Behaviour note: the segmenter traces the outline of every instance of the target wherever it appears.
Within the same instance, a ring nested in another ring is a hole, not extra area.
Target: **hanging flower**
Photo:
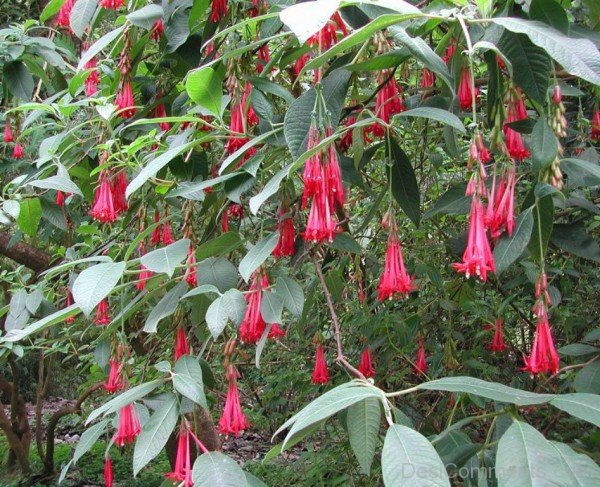
[[[158,42],[164,34],[164,24],[162,20],[163,19],[159,19],[154,22],[154,23],[152,28],[150,32],[150,39],[151,39]]]
[[[155,227],[153,230],[151,237],[151,244],[156,245],[160,244],[162,239],[162,230],[161,225],[156,225],[157,224],[159,223],[160,219],[159,211],[155,207],[154,217],[153,222],[154,220]]]
[[[250,427],[250,425],[242,411],[237,384],[237,380],[238,374],[233,365],[229,364],[227,368],[228,390],[225,405],[219,423],[219,431],[223,434],[231,434],[238,436],[244,430]]]
[[[70,18],[72,9],[74,5],[74,0],[66,0],[61,6],[56,19],[56,24],[57,26],[66,28],[69,31],[71,31],[70,22]]]
[[[484,219],[485,209],[483,204],[476,194],[472,199],[467,240],[467,245],[462,258],[462,262],[453,264],[453,267],[459,272],[465,273],[467,278],[473,275],[478,276],[481,280],[486,281],[488,272],[495,272],[495,267],[494,258],[486,233],[486,229]]]
[[[514,206],[516,179],[516,171],[514,165],[510,165],[503,173],[498,176],[494,175],[492,186],[485,218],[485,224],[490,231],[491,237],[496,241],[505,229],[509,235],[513,234],[515,222],[514,213]]]
[[[126,78],[121,80],[115,100],[115,104],[119,113],[119,117],[126,119],[134,116],[137,110],[135,106],[135,100],[131,82]]]
[[[262,301],[262,293],[263,289],[268,288],[269,284],[267,276],[259,270],[252,275],[251,280],[251,284],[248,292],[244,296],[247,303],[244,317],[239,330],[241,341],[249,343],[255,343],[259,341],[266,328],[266,324],[263,318],[260,310]]]
[[[61,191],[57,191],[55,201],[58,207],[64,207],[65,203],[65,193]]]
[[[325,355],[324,348],[322,345],[318,345],[316,351],[315,358],[315,362],[314,369],[312,375],[312,384],[323,384],[328,383],[330,378]]]
[[[136,409],[133,403],[121,408],[119,415],[118,429],[113,439],[117,446],[122,447],[127,444],[133,443],[138,434],[141,432],[141,427]]]
[[[71,306],[74,302],[72,293],[68,288],[67,290],[65,307],[67,308]],[[75,321],[75,317],[71,315],[66,318],[65,321],[66,324],[71,324]]]
[[[417,374],[425,374],[428,370],[428,365],[427,363],[423,340],[419,338],[419,345],[418,349],[417,356],[414,366],[414,372]]]
[[[370,347],[366,347],[362,352],[358,369],[364,376],[366,378],[370,378],[375,376],[375,369],[373,368]]]
[[[219,20],[227,14],[228,10],[227,0],[212,0],[210,20],[215,23],[221,21]]]
[[[381,70],[377,76],[377,83],[382,86],[377,94],[375,108],[375,115],[386,124],[389,124],[393,115],[404,111],[405,107],[403,99],[400,93],[399,87],[390,70]],[[375,136],[380,137],[385,134],[385,127],[381,124],[376,122],[370,128],[370,132]]]
[[[424,67],[422,71],[422,74],[420,82],[420,87],[423,88],[430,88],[434,86],[435,82],[435,74],[431,71],[425,67]]]
[[[107,453],[107,455],[105,458],[104,472],[104,477],[105,487],[113,487],[114,475],[112,462],[110,457]]]
[[[259,74],[263,72],[264,68],[264,65],[268,64],[270,60],[270,52],[269,47],[267,43],[264,43],[259,49],[257,55],[258,59],[263,62],[261,63],[257,63],[256,69]]]
[[[282,338],[286,336],[286,332],[284,329],[279,326],[279,324],[273,323],[270,328],[267,338],[269,339],[276,340],[280,338]]]
[[[141,263],[140,270],[138,276],[138,281],[136,284],[136,289],[139,291],[146,289],[146,285],[148,280],[152,277],[153,273],[149,270]],[[143,256],[146,252],[142,243],[140,246],[140,256]]]
[[[109,324],[111,320],[110,321],[108,302],[106,299],[100,301],[97,307],[96,316],[94,322],[97,325],[103,326]]]
[[[525,147],[523,139],[521,134],[510,127],[510,123],[526,119],[527,115],[523,94],[519,88],[509,90],[508,100],[507,117],[503,129],[505,136],[505,143],[510,156],[517,160],[522,160],[530,156],[529,150]]]
[[[183,419],[178,434],[178,442],[175,459],[175,464],[172,472],[167,473],[165,477],[170,480],[173,480],[184,487],[193,487],[192,472],[192,468],[190,444],[190,432],[186,420]]]
[[[104,8],[109,9],[116,10],[123,6],[124,6],[124,0],[100,0],[99,5]]]
[[[278,242],[272,253],[274,257],[283,257],[295,255],[295,230],[293,220],[290,216],[286,216],[288,212],[287,208],[281,205],[279,212],[280,219],[278,224],[279,238]]]
[[[248,128],[257,125],[259,121],[258,117],[249,102],[252,88],[250,83],[246,83],[240,101],[232,106],[231,111],[230,132],[231,134],[225,147],[228,154],[232,154],[246,144],[250,139],[245,134]]]
[[[239,204],[233,203],[228,206],[228,208],[223,211],[221,217],[221,226],[223,232],[229,232],[229,216],[233,217],[237,219],[241,219],[243,215],[243,207]]]
[[[171,225],[169,221],[166,222],[162,224],[161,239],[162,242],[164,246],[174,243],[174,238],[173,238]]]
[[[8,119],[6,119],[5,122],[4,132],[3,136],[3,140],[5,143],[9,143],[14,141],[14,139],[10,124]]]
[[[445,50],[444,56],[442,57],[443,61],[448,65],[454,56],[456,49],[455,39],[451,39],[449,44],[448,45]]]
[[[109,373],[107,381],[103,383],[103,386],[106,391],[110,393],[113,393],[124,388],[125,384],[122,375],[123,364],[116,360],[111,358],[109,361]]]
[[[477,87],[473,92],[473,79],[470,70],[467,68],[462,68],[458,91],[458,97],[461,110],[466,110],[472,107],[472,102],[474,97],[476,99],[479,95],[479,90]]]
[[[124,171],[120,171],[113,179],[111,185],[111,189],[113,197],[113,203],[115,212],[118,214],[128,210],[128,203],[126,197],[126,189],[128,184],[126,175]]]
[[[24,157],[24,150],[23,146],[19,143],[16,143],[13,148],[13,152],[12,155],[14,159],[20,159]]]
[[[165,108],[164,104],[160,103],[162,104],[157,105],[154,111],[154,118],[162,118],[167,117],[166,109]],[[158,124],[161,130],[165,132],[169,131],[170,130],[170,126],[169,122],[159,122]]]
[[[593,140],[599,140],[600,138],[600,109],[596,108],[593,114],[591,126],[590,137]],[[6,142],[6,137],[5,140]]]
[[[84,69],[91,71],[90,72],[85,81],[85,90],[86,96],[92,96],[98,91],[98,87],[100,80],[97,68],[97,61],[95,57],[93,57],[84,64]],[[89,49],[89,45],[86,41],[83,45],[83,49],[87,51]]]
[[[302,54],[295,62],[292,66],[292,71],[295,77],[298,77],[306,64],[307,64],[310,59],[310,53],[306,53]]]
[[[502,318],[498,318],[495,323],[494,328],[494,333],[492,341],[489,347],[489,350],[495,352],[502,352],[507,348],[504,340],[503,331],[503,322]]]
[[[396,226],[393,223],[393,227],[388,237],[384,269],[378,287],[378,297],[379,301],[385,301],[386,299],[401,298],[406,298],[410,292],[416,290],[413,277],[409,275],[406,269],[403,257],[401,244],[397,234]]]
[[[174,357],[175,361],[179,360],[183,356],[190,354],[190,350],[187,338],[185,329],[181,326],[179,326],[176,331],[175,344]]]
[[[115,208],[111,183],[109,176],[105,170],[100,173],[99,180],[100,184],[96,190],[94,197],[94,203],[90,211],[90,215],[96,220],[102,223],[108,223],[113,222],[118,218],[118,213]]]
[[[185,275],[185,279],[189,286],[193,287],[197,287],[197,270],[195,265],[196,263],[196,255],[194,249],[191,244],[187,251],[186,266]]]

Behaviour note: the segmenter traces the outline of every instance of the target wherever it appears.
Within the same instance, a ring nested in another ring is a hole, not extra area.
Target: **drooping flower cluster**
[[[425,374],[428,370],[428,366],[425,352],[423,339],[421,338],[418,343],[419,343],[416,360],[414,364],[414,372],[417,374]]]
[[[279,258],[294,255],[296,251],[295,246],[295,230],[293,220],[289,214],[289,209],[282,205],[279,210],[279,220],[278,224],[279,238],[276,246],[272,253],[274,256]]]
[[[537,321],[534,338],[529,357],[523,357],[525,365],[523,369],[533,375],[544,373],[557,374],[559,367],[559,357],[555,347],[549,322],[548,307],[552,305],[552,300],[548,291],[547,275],[543,271],[537,280],[535,288],[535,293],[536,301],[533,308],[533,313]]]
[[[422,74],[421,79],[419,85],[422,88],[430,88],[434,86],[435,82],[435,74],[431,71],[425,67],[424,67],[422,71]]]
[[[469,68],[464,68],[461,70],[461,74],[458,91],[458,97],[461,110],[466,110],[472,107],[473,99],[476,99],[479,95],[479,89],[475,87],[474,89],[473,79],[471,72]]]
[[[490,232],[491,237],[495,240],[499,238],[503,231],[507,231],[509,235],[513,234],[515,222],[514,213],[514,204],[516,181],[516,167],[511,163],[497,176],[494,172],[491,191],[489,195],[485,219],[485,222]]]
[[[113,222],[118,218],[120,214],[128,209],[128,204],[125,195],[127,184],[127,179],[125,173],[121,171],[114,176],[107,170],[102,170],[99,176],[99,185],[96,190],[94,196],[94,201],[89,214],[96,220],[103,223],[108,223]]]
[[[384,267],[378,286],[378,297],[379,301],[396,298],[405,298],[416,289],[413,278],[406,269],[403,256],[401,243],[398,237],[395,221],[391,221],[390,229],[388,237]]]
[[[220,19],[226,15],[228,11],[228,7],[227,0],[212,0],[210,20],[215,23],[220,21]]]
[[[125,0],[100,0],[99,5],[104,8],[109,9],[116,10],[124,6],[125,2]]]
[[[244,296],[247,303],[245,313],[239,331],[239,335],[242,342],[251,343],[255,343],[259,341],[266,329],[266,323],[263,318],[261,311],[263,292],[268,292],[269,282],[266,272],[260,269],[251,276],[251,284],[249,290]],[[274,339],[285,336],[285,331],[277,324],[273,322],[269,331],[268,338]]]
[[[239,204],[235,203],[231,203],[221,214],[221,227],[223,232],[229,232],[229,218],[232,217],[237,219],[241,219],[243,215],[243,207]]]
[[[228,141],[225,148],[228,154],[232,154],[245,145],[250,140],[247,134],[248,129],[258,124],[259,119],[249,102],[252,89],[251,83],[246,83],[243,91],[238,101],[233,104],[231,109],[230,134]],[[252,150],[247,151],[244,157],[247,158],[254,154],[256,150],[253,146]]]
[[[124,388],[126,384],[123,375],[123,364],[118,360],[111,358],[109,361],[109,374],[107,380],[103,384],[104,389],[109,393],[113,393]]]
[[[57,26],[66,28],[69,31],[71,31],[70,20],[71,12],[75,3],[74,0],[65,0],[60,9],[57,15],[56,20],[56,24]]]
[[[156,20],[150,32],[150,38],[153,40],[158,42],[164,34],[164,24],[162,19],[157,19],[159,20]]]
[[[311,205],[305,231],[303,235],[306,241],[317,243],[326,241],[332,242],[338,225],[335,210],[336,206],[343,208],[345,197],[340,167],[335,147],[332,143],[324,151],[318,151],[306,161],[302,177],[304,185],[302,197],[302,209],[306,208],[310,201]],[[320,143],[319,133],[314,120],[308,132],[307,150],[313,149]],[[324,132],[324,137],[332,135],[332,129],[329,125]]]
[[[406,109],[401,95],[399,86],[395,79],[391,70],[380,70],[377,75],[377,82],[381,87],[378,92],[376,97],[375,112],[376,117],[386,124],[389,124],[393,115],[402,112]],[[369,129],[370,133],[377,137],[385,135],[386,130],[385,126],[380,123],[376,122]]]
[[[176,331],[174,353],[174,360],[177,361],[183,356],[190,354],[190,350],[187,338],[186,331],[182,326],[179,326]]]
[[[250,427],[249,423],[245,416],[241,407],[240,399],[237,384],[238,372],[232,364],[229,364],[227,368],[228,390],[225,405],[219,423],[219,432],[223,434],[232,434],[238,437],[241,432]]]
[[[506,148],[512,158],[518,160],[522,160],[530,156],[530,151],[526,148],[521,134],[509,126],[510,123],[522,120],[527,119],[527,114],[523,94],[518,87],[509,89],[507,97],[507,115],[503,129],[504,131]]]
[[[88,70],[90,71],[85,81],[85,90],[86,96],[93,96],[98,90],[98,86],[100,82],[100,78],[98,73],[96,56],[92,58],[84,64],[84,69]],[[90,46],[88,42],[83,43],[83,49],[84,51],[88,50]]]
[[[167,479],[175,481],[184,487],[193,487],[190,441],[191,437],[190,427],[185,419],[182,420],[178,434],[178,442],[173,470],[165,475]]]
[[[151,237],[151,244],[155,245],[159,245],[162,243],[164,246],[172,244],[174,241],[171,225],[169,217],[168,211],[169,210],[165,209],[165,214],[163,223],[156,226],[153,231]],[[160,222],[160,215],[158,209],[155,209],[154,218],[154,223],[156,224]]]
[[[312,375],[312,384],[323,384],[328,383],[330,378],[328,369],[323,345],[319,344],[316,350],[314,367]]]
[[[141,426],[137,412],[133,403],[132,403],[120,409],[119,418],[117,431],[113,439],[117,446],[121,447],[134,442],[137,436],[141,431]]]
[[[138,281],[136,284],[136,289],[140,291],[144,290],[146,287],[147,281],[152,277],[153,273],[149,270],[141,263],[140,270],[138,276]],[[139,247],[139,253],[141,258],[146,253],[144,243],[142,242]]]
[[[375,376],[375,370],[373,366],[370,347],[367,347],[362,351],[358,369],[364,376],[366,378],[370,378]]]
[[[489,346],[489,350],[495,352],[503,352],[507,348],[504,340],[503,329],[503,322],[502,318],[497,318],[493,327],[494,332],[493,336],[492,341]]]
[[[101,326],[108,325],[111,320],[109,315],[109,311],[108,300],[104,299],[100,301],[97,307],[96,316],[94,320],[94,324]]]

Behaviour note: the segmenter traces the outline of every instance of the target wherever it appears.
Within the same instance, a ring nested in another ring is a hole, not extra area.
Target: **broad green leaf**
[[[216,117],[220,117],[222,113],[223,90],[222,85],[222,78],[212,67],[202,67],[189,73],[186,80],[186,90],[191,100],[207,110]]]
[[[283,303],[280,297],[276,294],[270,291],[264,290],[262,293],[261,305],[260,310],[262,317],[267,324],[277,324],[281,323],[282,319]]]
[[[529,207],[517,217],[513,234],[513,236],[505,235],[499,240],[494,249],[494,257],[496,270],[496,274],[500,275],[514,262],[520,257],[527,247],[531,238],[534,220],[533,215],[533,208]]]
[[[289,277],[281,276],[277,278],[275,286],[275,292],[281,299],[286,309],[296,317],[301,317],[305,301],[304,292],[301,286],[296,281]]]
[[[532,20],[537,20],[545,23],[563,33],[568,35],[569,27],[569,23],[567,15],[561,5],[554,0],[532,0],[529,9],[529,18]]]
[[[322,1],[309,1],[290,6],[280,12],[280,19],[296,36],[301,44],[305,43],[309,38],[321,30],[327,23],[339,7],[340,0],[331,0],[326,2]]]
[[[557,480],[564,478],[565,473],[558,453],[544,437],[541,433],[528,424],[515,420],[501,438],[498,445],[495,468],[499,487],[538,487],[563,484],[557,484]]]
[[[55,175],[44,179],[40,179],[32,181],[27,183],[28,185],[44,189],[51,189],[68,193],[76,194],[80,196],[83,196],[78,186],[70,179],[64,175]]]
[[[248,487],[248,483],[244,472],[235,461],[224,454],[219,452],[208,452],[199,456],[194,463],[192,477],[195,487]]]
[[[381,418],[381,408],[380,401],[375,398],[368,398],[353,405],[348,408],[346,420],[349,439],[352,448],[363,473],[369,476],[379,435],[379,430]]]
[[[533,211],[534,221],[532,236],[530,241],[528,247],[534,259],[538,261],[542,261],[545,255],[548,244],[553,228],[554,205],[552,200],[552,196],[546,196],[536,201]]]
[[[88,452],[104,433],[110,421],[108,420],[104,420],[92,426],[82,433],[79,441],[77,444],[73,457],[73,463],[76,463],[84,454]]]
[[[577,393],[583,393],[600,394],[600,361],[596,361],[590,364],[589,364],[578,371],[574,380],[573,385]],[[598,400],[600,401],[600,395]]]
[[[526,34],[533,43],[541,47],[568,72],[596,85],[600,85],[600,57],[594,44],[588,39],[579,39],[568,37],[556,30],[538,21],[530,21],[513,17],[494,17],[491,21],[513,32]]]
[[[578,453],[567,445],[559,442],[551,441],[550,445],[556,449],[560,458],[565,476],[562,480],[568,485],[574,487],[585,487],[595,485],[600,485],[600,468],[591,458],[584,454]]]
[[[415,117],[426,118],[437,121],[454,128],[463,133],[466,133],[466,130],[460,119],[455,115],[447,110],[431,107],[417,107],[417,108],[405,111],[395,115],[400,118],[407,117]]]
[[[143,331],[147,333],[156,333],[158,323],[165,318],[172,315],[177,309],[180,300],[188,289],[188,284],[184,279],[166,293],[147,316]]]
[[[87,418],[85,424],[89,424],[102,415],[106,416],[107,415],[113,413],[130,404],[145,397],[157,388],[163,383],[163,379],[157,379],[152,381],[140,384],[123,392],[101,406],[95,409]]]
[[[211,257],[201,262],[197,267],[198,285],[210,285],[214,286],[222,293],[232,288],[236,287],[238,279],[238,273],[235,267],[226,259],[222,257]]]
[[[4,84],[12,94],[15,97],[24,101],[30,101],[33,92],[34,84],[34,80],[32,75],[25,64],[20,61],[12,61],[5,64],[3,68]]]
[[[386,434],[382,454],[382,470],[383,480],[386,487],[406,486],[417,487],[450,487],[450,483],[444,466],[438,454],[431,443],[423,436],[415,430],[398,424],[390,425]]]
[[[208,294],[213,293],[219,295],[221,294],[219,290],[214,286],[209,284],[204,284],[206,285],[201,285],[194,288],[182,296],[179,300],[187,299],[187,298],[203,294]]]
[[[240,262],[239,267],[239,273],[247,283],[254,271],[262,265],[271,254],[277,244],[279,237],[278,233],[274,232],[269,235],[258,242],[252,247],[250,249]]]
[[[562,347],[558,349],[559,354],[566,356],[579,356],[588,355],[593,353],[600,352],[600,348],[595,347],[591,345],[582,343],[574,343]],[[588,392],[586,391],[580,391],[583,392]]]
[[[70,16],[70,25],[73,32],[77,37],[82,38],[86,30],[90,27],[96,12],[97,8],[99,8],[99,4],[97,0],[77,0],[72,8]]]
[[[229,231],[211,240],[202,243],[196,250],[196,256],[199,262],[209,257],[225,255],[236,249],[242,244],[242,240],[237,232]]]
[[[201,368],[196,359],[187,355],[180,358],[175,365],[172,377],[174,387],[179,393],[205,408],[208,409],[205,395]]]
[[[151,271],[157,273],[164,273],[171,277],[179,264],[186,258],[190,243],[189,239],[181,239],[165,247],[162,247],[147,253],[141,257],[141,264]]]
[[[468,435],[462,431],[454,430],[444,436],[435,443],[435,447],[444,465],[446,465],[448,470],[455,470],[460,469],[469,459],[481,449],[483,445],[472,442]]]
[[[242,323],[247,304],[243,293],[237,289],[233,288],[225,292],[222,297],[223,303],[229,319],[237,326],[238,326]]]
[[[469,213],[471,202],[471,197],[465,196],[466,184],[459,184],[452,187],[447,191],[424,213],[423,218],[428,219],[439,214],[449,214],[453,215],[460,214],[465,214]]]
[[[568,175],[567,184],[568,188],[573,188],[581,186],[593,186],[600,185],[600,165],[580,159],[568,158],[560,160],[560,164],[561,170]]]
[[[532,166],[534,171],[540,171],[548,167],[554,161],[558,154],[558,141],[552,129],[548,124],[546,117],[542,116],[536,122],[531,135],[530,144],[533,165]]]
[[[600,426],[600,402],[598,394],[578,393],[566,394],[557,396],[549,402],[550,404],[576,417],[589,422],[597,426]]]
[[[101,339],[97,344],[94,350],[94,359],[96,363],[101,369],[105,369],[109,362],[111,355],[111,345],[109,339]]]
[[[84,314],[89,317],[94,309],[114,288],[120,280],[126,267],[126,262],[118,262],[116,263],[103,263],[95,265],[86,269],[79,274],[73,285],[72,292],[74,300]]]
[[[46,5],[40,14],[40,22],[45,23],[49,19],[54,16],[58,13],[63,4],[67,0],[50,0]]]
[[[31,237],[35,236],[41,220],[42,212],[41,203],[39,198],[28,198],[21,201],[19,213],[16,219],[17,223],[22,231]]]
[[[600,264],[600,246],[596,240],[587,232],[585,226],[581,224],[575,223],[573,224],[560,224],[554,225],[551,237],[551,242],[560,248],[577,256]]]
[[[416,387],[421,390],[438,390],[453,392],[461,392],[476,395],[497,401],[515,404],[519,406],[523,406],[541,404],[549,402],[557,396],[550,394],[538,394],[509,387],[499,383],[485,381],[477,378],[462,376],[448,377],[423,383]]]
[[[22,329],[14,329],[7,332],[4,336],[0,336],[0,343],[5,342],[13,343],[19,341],[45,329],[55,324],[64,322],[67,317],[77,315],[79,312],[79,307],[75,304],[57,311],[30,325]]]
[[[417,227],[420,225],[420,193],[414,170],[405,152],[399,146],[395,139],[390,137],[389,140],[391,160],[392,165],[387,168],[388,178],[391,182],[391,187],[393,196],[400,206]]]
[[[361,254],[362,250],[361,246],[346,232],[336,233],[334,240],[329,245],[330,247],[341,251],[350,252],[356,254]]]
[[[127,15],[126,17],[133,25],[149,30],[153,27],[155,22],[163,17],[164,14],[163,9],[160,5],[154,4],[149,4]]]
[[[226,302],[221,295],[211,303],[206,312],[205,319],[209,330],[214,339],[217,339],[226,327],[229,318],[226,305]]]
[[[249,487],[267,487],[267,484],[266,484],[259,479],[253,475],[247,472],[244,472],[246,479],[247,482]]]
[[[167,400],[159,407],[145,424],[136,441],[133,456],[133,472],[134,478],[139,473],[141,469],[157,456],[163,449],[177,423],[179,416],[179,411],[177,399],[174,395],[170,394]]]
[[[281,183],[289,173],[292,163],[281,168],[265,185],[263,189],[249,200],[249,206],[252,214],[256,215],[262,204],[278,191]]]
[[[124,30],[125,25],[124,25],[108,32],[95,42],[85,51],[82,54],[77,67],[78,70],[84,69],[84,67],[87,63],[104,49],[109,46],[112,42],[120,36]]]

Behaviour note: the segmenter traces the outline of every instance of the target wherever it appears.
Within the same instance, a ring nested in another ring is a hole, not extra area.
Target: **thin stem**
[[[463,17],[459,14],[457,17],[463,31],[467,44],[469,60],[469,67],[471,78],[471,87],[472,109],[473,123],[476,127],[477,123],[476,102],[476,92],[474,71],[473,64],[473,56],[474,54],[472,42],[466,25]]]

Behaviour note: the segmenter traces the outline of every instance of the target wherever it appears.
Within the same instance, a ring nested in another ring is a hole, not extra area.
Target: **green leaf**
[[[19,213],[16,221],[22,231],[31,237],[35,236],[41,220],[42,212],[41,203],[39,198],[28,198],[21,201]]]
[[[286,113],[284,121],[284,135],[291,153],[294,160],[298,159],[306,149],[307,138],[316,98],[316,90],[313,88],[303,94],[291,104]],[[348,88],[351,72],[341,69],[336,69],[327,76],[322,82],[323,94],[331,119],[333,126],[337,125]]]
[[[262,295],[260,311],[265,322],[269,324],[279,324],[282,320],[283,302],[277,294],[264,290],[266,291],[262,291]]]
[[[133,456],[133,472],[134,478],[139,473],[141,469],[157,456],[163,449],[177,423],[179,415],[179,411],[177,399],[172,393],[167,398],[144,425],[142,430],[136,441]]]
[[[237,326],[238,326],[242,323],[247,305],[243,293],[233,287],[223,294],[222,299],[223,300],[226,312],[230,320]]]
[[[381,410],[380,401],[375,398],[368,398],[353,405],[348,408],[346,420],[349,439],[352,448],[363,473],[369,476],[379,435],[379,430],[381,418]]]
[[[441,214],[459,215],[469,213],[471,202],[471,197],[465,196],[466,184],[461,183],[454,186],[449,189],[424,213],[423,218],[428,219],[436,215]]]
[[[558,349],[559,354],[566,356],[580,356],[587,355],[593,353],[599,352],[600,349],[591,345],[582,343],[574,343],[562,347]],[[580,392],[589,392],[587,391],[577,391]]]
[[[50,0],[46,5],[42,11],[40,15],[40,22],[45,23],[49,19],[58,13],[63,4],[67,0]]]
[[[270,197],[278,192],[281,183],[289,173],[292,163],[281,168],[274,176],[270,178],[261,191],[249,200],[249,207],[253,215],[256,215],[263,203],[267,201]]]
[[[165,318],[172,315],[177,309],[180,300],[188,289],[188,284],[184,279],[166,293],[147,316],[143,331],[147,333],[156,333],[158,323]]]
[[[208,410],[208,408],[205,395],[201,368],[196,359],[187,355],[180,358],[175,365],[172,377],[174,387],[178,392]]]
[[[444,466],[433,445],[422,435],[413,429],[397,424],[390,426],[386,434],[382,454],[382,470],[383,480],[386,487],[406,486],[417,487],[428,487],[439,486],[450,487],[450,483]]]
[[[300,317],[303,311],[305,299],[303,289],[296,281],[289,277],[281,276],[277,278],[275,286],[275,293],[282,301],[286,309],[296,317]]]
[[[537,20],[545,23],[563,33],[568,35],[569,27],[569,23],[567,15],[561,5],[554,0],[532,0],[529,10],[529,18],[532,20]]]
[[[244,472],[235,461],[222,453],[218,452],[208,452],[199,456],[194,463],[192,477],[195,487],[248,487],[248,483]]]
[[[74,300],[86,317],[89,317],[94,309],[114,288],[120,280],[126,267],[126,262],[119,262],[117,263],[103,263],[95,265],[86,269],[79,274],[73,285],[72,291]]]
[[[94,350],[94,359],[96,363],[101,369],[105,369],[109,363],[111,355],[111,345],[109,339],[101,339],[97,344]]]
[[[163,383],[163,379],[159,379],[141,384],[123,392],[101,406],[95,409],[87,418],[85,424],[89,424],[102,415],[106,416],[107,415],[113,413],[130,404],[145,397],[153,391]]]
[[[212,114],[218,118],[221,116],[223,107],[222,106],[223,97],[222,84],[222,78],[215,70],[210,67],[204,67],[190,72],[186,80],[186,90],[191,100],[207,110]]]
[[[196,251],[196,256],[199,262],[209,257],[225,255],[238,248],[242,243],[238,233],[237,232],[229,231],[219,236],[200,245]]]
[[[127,15],[126,17],[133,25],[149,30],[152,28],[157,20],[162,19],[164,14],[163,9],[160,5],[154,4],[149,4]]]
[[[493,17],[491,21],[513,32],[526,34],[533,43],[541,47],[570,74],[577,76],[593,84],[600,85],[600,57],[594,44],[589,39],[573,38],[568,37],[539,21],[530,21],[513,17]]]
[[[71,11],[70,18],[70,25],[73,32],[77,37],[81,38],[84,36],[85,32],[90,26],[99,5],[97,0],[77,0]]]
[[[541,104],[545,103],[550,76],[551,65],[551,61],[544,49],[533,44],[525,34],[518,34],[505,30],[502,35],[498,43],[498,47],[506,57],[513,67],[513,78],[516,84],[521,87],[527,96]]]
[[[600,246],[594,238],[588,234],[583,224],[573,223],[575,224],[558,224],[554,225],[551,237],[551,242],[560,248],[577,256],[595,262],[600,263]]]
[[[595,485],[600,485],[600,467],[590,458],[584,454],[577,453],[566,444],[552,441],[549,444],[556,449],[560,458],[565,476],[561,479],[567,485],[575,487],[585,487]]]
[[[123,25],[112,30],[105,34],[99,39],[95,42],[84,52],[82,54],[78,64],[77,69],[78,70],[84,69],[84,66],[93,58],[120,36],[123,31],[124,31],[125,25]]]
[[[267,485],[259,479],[253,475],[247,472],[244,472],[246,479],[247,482],[249,487],[267,487]]]
[[[495,468],[499,487],[531,487],[556,485],[556,479],[564,479],[564,472],[557,452],[539,431],[528,424],[515,420],[499,440]]]
[[[451,392],[461,392],[475,395],[502,402],[515,404],[519,406],[524,406],[541,404],[549,402],[557,396],[550,394],[538,394],[509,387],[499,383],[485,381],[477,378],[462,376],[448,377],[423,383],[416,387],[421,390],[439,390]]]
[[[567,184],[568,188],[573,188],[581,186],[595,186],[600,184],[600,165],[580,159],[568,158],[560,160],[560,164],[561,170],[568,175]]]
[[[242,259],[239,265],[239,272],[243,279],[248,282],[253,272],[261,266],[271,254],[277,244],[279,237],[278,232],[273,232],[253,246]]]
[[[33,92],[34,84],[34,80],[26,65],[20,61],[14,61],[4,64],[3,68],[4,84],[12,94],[15,97],[25,101],[30,101]]]
[[[206,312],[205,319],[210,332],[214,339],[217,339],[226,327],[229,316],[228,316],[226,300],[221,297],[219,297],[211,303]]]
[[[23,329],[14,329],[7,332],[4,336],[0,336],[0,343],[6,342],[11,343],[17,342],[33,334],[41,331],[55,324],[64,322],[65,319],[70,316],[75,316],[79,311],[79,307],[74,303],[73,305],[57,311],[30,325]]]
[[[144,254],[141,258],[141,264],[151,271],[157,273],[164,273],[171,277],[179,264],[186,258],[190,243],[189,239],[181,239],[169,245]]]
[[[45,189],[51,189],[68,193],[77,194],[75,195],[83,196],[78,186],[66,175],[55,175],[44,179],[40,179],[29,182],[27,184],[34,187]]]
[[[212,257],[201,262],[197,267],[198,285],[210,285],[214,286],[222,293],[223,293],[232,288],[236,287],[238,279],[238,274],[236,269],[227,259],[220,257],[218,258]]]
[[[88,452],[104,433],[110,421],[108,420],[104,420],[92,426],[82,433],[79,441],[75,449],[73,457],[73,463],[76,463],[84,454]]]
[[[557,396],[549,402],[550,404],[576,417],[589,422],[597,426],[600,426],[600,402],[598,394],[578,393],[573,394],[566,394]]]
[[[554,161],[558,154],[558,141],[552,129],[551,129],[545,116],[541,116],[536,123],[532,132],[529,146],[531,150],[534,171],[539,171],[548,167]]]
[[[533,212],[533,207],[529,207],[517,217],[514,231],[512,236],[505,235],[499,240],[494,249],[494,257],[496,270],[496,274],[499,276],[514,262],[520,257],[527,247],[531,238],[534,223]]]
[[[387,168],[388,177],[391,181],[392,194],[400,206],[417,227],[420,225],[420,193],[414,170],[405,152],[402,150],[394,139],[390,137],[388,150],[390,151],[392,165]]]
[[[543,260],[553,228],[554,205],[552,200],[552,196],[547,196],[537,200],[533,209],[534,223],[532,236],[528,247],[534,259],[538,261]]]
[[[320,31],[327,23],[339,7],[340,0],[332,0],[327,2],[317,1],[310,1],[290,6],[280,12],[280,19],[296,36],[301,44],[305,43],[310,37]]]
[[[468,460],[482,448],[482,444],[473,443],[467,434],[462,431],[452,430],[442,437],[438,437],[438,441],[434,443],[436,449],[443,463],[447,466],[447,470],[456,470],[461,468]]]
[[[407,117],[417,117],[426,118],[437,121],[456,129],[462,133],[466,133],[466,130],[460,119],[455,115],[447,110],[431,107],[417,107],[417,108],[405,111],[395,115],[400,118]]]
[[[214,286],[209,284],[204,284],[206,285],[201,285],[194,288],[182,296],[179,300],[187,299],[187,298],[203,294],[209,294],[211,293],[219,295],[221,294],[219,290]]]
[[[577,393],[581,393],[600,394],[600,361],[595,361],[579,370],[574,380],[573,385]]]

